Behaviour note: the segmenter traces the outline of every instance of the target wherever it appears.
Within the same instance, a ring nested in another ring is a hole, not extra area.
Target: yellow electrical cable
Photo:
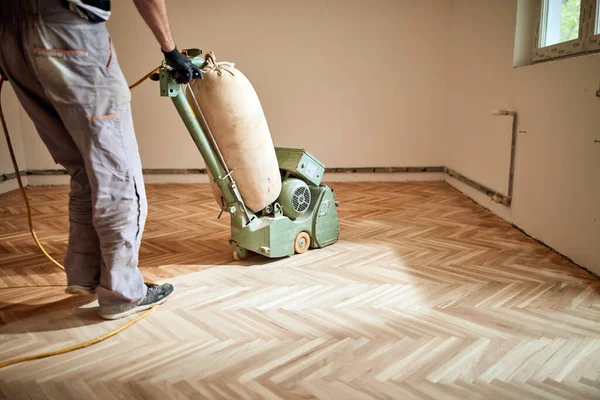
[[[6,78],[0,76],[0,119],[7,143],[19,188],[24,200],[26,207],[29,228],[34,241],[43,254],[55,265],[63,270],[65,269],[61,264],[48,254],[40,242],[33,227],[32,213],[29,201],[23,184],[21,179],[18,165],[3,112],[1,104],[1,92]],[[120,327],[106,334],[78,344],[54,351],[42,353],[6,361],[0,363],[0,369],[12,365],[28,361],[45,358],[52,356],[66,353],[87,347],[107,339],[119,333],[152,313],[159,305],[156,305],[134,319]],[[130,90],[136,88],[153,74],[160,70],[159,66],[146,75],[141,79],[129,87]]]
[[[64,270],[63,266],[47,253],[39,241],[33,227],[31,208],[20,176],[20,172],[11,142],[5,118],[2,109],[0,102],[0,118],[5,135],[12,162],[19,188],[24,199],[27,211],[29,228],[34,241],[38,247],[51,262],[60,268]],[[0,77],[0,97],[1,95],[2,87],[5,81],[5,77]]]
[[[129,87],[130,90],[134,89],[155,73],[159,71],[161,67],[160,66],[151,71],[142,78],[130,86]]]
[[[122,326],[106,334],[84,342],[68,347],[54,351],[37,354],[16,359],[0,362],[0,368],[6,367],[12,365],[27,361],[35,360],[62,354],[87,347],[109,338],[119,333],[140,320],[144,318],[154,311],[160,305],[156,305],[145,312]]]

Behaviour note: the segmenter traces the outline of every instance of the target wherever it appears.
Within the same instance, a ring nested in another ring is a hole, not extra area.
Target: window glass
[[[540,46],[545,47],[573,40],[579,38],[580,19],[581,9],[581,0],[544,0],[544,5],[542,9],[541,40]]]

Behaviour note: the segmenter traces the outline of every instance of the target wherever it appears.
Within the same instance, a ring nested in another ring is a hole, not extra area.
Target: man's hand
[[[177,83],[182,84],[187,84],[193,79],[197,78],[202,79],[203,75],[201,69],[190,61],[187,57],[180,53],[176,47],[174,50],[167,52],[163,51],[166,63],[174,69],[174,78]]]
[[[170,26],[167,15],[165,0],[133,0],[140,14],[150,29],[151,29],[160,45],[165,58],[166,63],[174,69],[174,77],[177,83],[182,84],[188,83],[195,78],[202,78],[202,73],[199,67],[195,65],[186,57],[177,50],[171,32]]]
[[[0,68],[0,77],[4,78],[5,81],[8,81],[8,78],[3,71],[1,67]]]

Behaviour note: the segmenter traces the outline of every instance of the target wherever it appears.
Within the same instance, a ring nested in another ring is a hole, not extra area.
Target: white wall
[[[179,48],[196,47],[215,51],[218,59],[235,62],[237,67],[249,77],[260,97],[276,145],[305,147],[330,167],[440,165],[438,136],[445,126],[445,35],[448,29],[451,0],[372,0],[284,0],[232,1],[212,0],[200,1],[170,0],[167,8]],[[144,165],[148,168],[196,168],[204,164],[168,98],[159,97],[157,84],[148,82],[133,92],[134,119]],[[113,15],[109,27],[119,55],[119,61],[129,82],[136,80],[162,61],[159,48],[130,1],[115,1]]]
[[[276,145],[305,147],[331,167],[445,165],[501,192],[507,191],[511,118],[492,117],[491,109],[507,108],[519,111],[519,129],[528,131],[518,138],[513,205],[511,209],[495,203],[450,177],[449,182],[490,209],[581,264],[600,274],[600,145],[592,142],[600,136],[600,101],[593,96],[600,82],[600,56],[580,57],[513,69],[516,0],[351,0],[262,0],[247,2],[169,0],[168,4],[174,33],[180,48],[199,46],[216,52],[219,59],[233,61],[254,83],[265,109]],[[149,81],[133,92],[134,121],[145,168],[200,168],[204,164],[169,100],[159,97],[157,84]],[[109,25],[126,78],[132,83],[161,61],[159,48],[130,1],[115,1],[113,17]],[[20,119],[28,169],[57,168],[25,115]],[[17,110],[13,100],[10,111],[15,139],[19,148]],[[11,171],[5,149],[1,148],[0,172]]]
[[[249,77],[258,93],[268,119],[275,146],[305,147],[330,167],[391,166],[439,166],[441,158],[439,134],[445,127],[445,45],[442,40],[448,30],[451,0],[372,0],[310,0],[302,2],[290,0],[266,0],[243,2],[169,0],[168,7],[173,30],[179,48],[196,47],[215,51],[218,59],[232,62]],[[135,127],[144,168],[203,168],[204,163],[169,99],[160,97],[157,83],[148,81],[133,91],[132,100]],[[108,27],[116,47],[120,64],[129,83],[133,83],[162,61],[161,49],[137,12],[132,1],[115,1]],[[51,158],[28,117],[22,112],[22,137],[29,169],[60,169]],[[394,180],[414,179],[413,175],[395,174]],[[147,179],[162,182],[176,177],[162,176]],[[66,177],[60,177],[51,182],[67,182]],[[425,28],[423,20],[430,21]]]
[[[2,106],[8,129],[10,133],[11,142],[14,149],[19,167],[22,170],[26,169],[26,162],[22,137],[20,106],[13,90],[8,82],[5,82],[2,89]],[[4,133],[0,133],[0,175],[13,173],[14,171]],[[0,194],[17,188],[17,182],[14,178],[5,182],[0,183]],[[27,179],[23,177],[25,183]]]
[[[528,132],[518,136],[513,203],[511,209],[498,205],[452,178],[447,178],[449,182],[504,218],[516,224],[530,234],[595,272],[600,274],[600,144],[594,144],[594,139],[600,139],[600,100],[594,96],[600,85],[600,55],[578,57],[518,68],[512,68],[515,25],[516,1],[498,0],[455,0],[452,8],[448,74],[449,87],[448,106],[448,133],[445,137],[445,164],[465,175],[504,193],[507,181],[510,137],[510,119],[490,116],[493,108],[509,108],[519,112],[518,129]]]

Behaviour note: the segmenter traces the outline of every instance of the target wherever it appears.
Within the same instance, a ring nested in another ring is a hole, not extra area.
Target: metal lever
[[[219,179],[224,180],[228,179],[231,175],[232,175],[233,171],[232,169],[231,172],[230,170],[228,174],[227,172],[227,175]]]
[[[223,168],[227,174],[224,178],[219,178],[223,180],[229,179],[231,188],[236,199],[239,202],[249,224],[252,220],[244,203],[238,189],[234,179],[231,175],[233,171],[229,170],[222,154],[214,137],[207,121],[198,102],[190,84],[188,82],[187,87],[189,92],[193,100],[196,109],[195,112],[196,116],[202,127],[206,129],[206,133],[210,141],[214,151],[216,152]]]

